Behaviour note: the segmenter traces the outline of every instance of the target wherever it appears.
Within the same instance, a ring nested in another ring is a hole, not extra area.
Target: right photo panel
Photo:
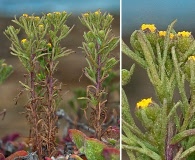
[[[195,70],[195,42],[194,38],[195,34],[195,1],[169,0],[160,1],[154,0],[144,1],[146,0],[135,0],[137,1],[122,0],[122,36],[121,40],[122,60],[122,68],[121,72],[122,78],[121,88],[122,112],[122,160],[195,160]]]

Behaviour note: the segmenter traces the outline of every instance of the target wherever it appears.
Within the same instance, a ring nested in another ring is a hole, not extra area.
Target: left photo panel
[[[50,0],[46,1],[19,1],[8,0],[6,1],[0,1],[0,36],[1,40],[0,47],[0,143],[0,160],[28,159],[35,160],[120,160],[120,0],[110,0],[93,2],[88,0],[64,1],[54,1]]]

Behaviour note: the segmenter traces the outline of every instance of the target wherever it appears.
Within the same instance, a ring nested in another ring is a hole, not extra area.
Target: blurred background
[[[24,13],[33,14],[39,14],[48,12],[63,11],[71,12],[74,15],[80,15],[80,13],[89,11],[93,11],[99,9],[101,9],[101,11],[105,11],[110,13],[114,13],[118,15],[119,15],[120,11],[120,0],[108,0],[104,1],[78,0],[74,0],[74,4],[72,1],[61,0],[55,1],[49,0],[45,1],[33,0],[34,1],[28,0],[25,1],[21,0],[16,0],[18,1],[12,0],[0,0],[0,13],[1,15],[10,17],[21,15]]]
[[[87,29],[83,27],[78,18],[81,14],[89,11],[93,12],[99,9],[103,12],[107,12],[113,15],[114,19],[112,27],[113,27],[113,34],[119,37],[120,33],[120,0],[93,1],[89,0],[76,0],[72,1],[60,0],[56,1],[50,0],[44,1],[36,0],[30,1],[32,0],[16,0],[0,0],[0,59],[5,59],[7,64],[12,65],[14,70],[10,77],[0,86],[0,111],[6,109],[7,111],[4,120],[0,120],[0,137],[15,132],[21,133],[23,137],[28,137],[29,131],[25,116],[25,115],[21,113],[25,110],[23,106],[27,103],[27,97],[25,92],[19,100],[17,105],[15,105],[14,99],[20,91],[20,86],[19,81],[24,81],[24,74],[26,73],[21,64],[16,57],[11,55],[9,48],[11,44],[10,42],[3,33],[8,26],[15,24],[10,20],[14,19],[14,16],[18,17],[25,13],[29,14],[40,15],[44,13],[61,11],[65,11],[72,14],[67,21],[67,25],[71,27],[71,26],[75,25],[72,31],[62,43],[62,46],[72,50],[76,52],[61,59],[58,68],[57,72],[55,76],[63,83],[63,88],[62,93],[63,99],[60,105],[60,107],[71,112],[71,108],[65,108],[68,107],[67,102],[74,96],[72,92],[75,88],[85,87],[91,83],[83,76],[79,82],[79,79],[82,74],[82,68],[86,67],[86,62],[84,53],[78,47],[82,45],[83,37],[83,32]],[[119,104],[119,94],[114,92],[113,97]],[[119,46],[113,53],[119,58]],[[119,64],[116,69],[119,74]],[[119,78],[115,81],[119,82]],[[62,132],[58,133],[62,135]]]
[[[130,36],[134,30],[140,29],[140,26],[144,23],[150,24],[154,24],[160,30],[166,30],[169,24],[176,19],[177,19],[174,29],[178,32],[183,30],[192,32],[192,35],[195,36],[195,11],[194,7],[195,5],[195,1],[191,0],[183,1],[185,0],[135,0],[137,1],[122,0],[122,38],[125,43],[130,47],[129,40]],[[132,108],[133,113],[137,102],[144,98],[152,97],[155,101],[155,96],[153,88],[148,79],[146,72],[140,66],[136,65],[134,74],[133,75],[130,84],[125,86],[124,88],[128,97],[130,104]],[[135,63],[123,54],[122,55],[122,68],[129,69],[132,64]],[[123,159],[129,159],[123,153]]]

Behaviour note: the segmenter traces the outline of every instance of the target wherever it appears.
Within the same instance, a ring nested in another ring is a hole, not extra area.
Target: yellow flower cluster
[[[178,36],[187,37],[187,38],[191,36],[191,32],[185,31],[181,31],[183,32],[178,32]]]
[[[66,12],[64,11],[62,12],[54,12],[45,14],[48,16],[46,17],[52,17],[54,15],[60,16],[64,14],[66,14]]]
[[[96,15],[100,15],[102,13],[100,12],[102,11],[98,10],[93,13]],[[89,13],[85,13],[81,15],[83,15],[83,17],[88,17],[89,15]],[[111,16],[111,15],[110,14],[110,16]]]
[[[161,37],[165,37],[166,35],[166,31],[159,31],[159,36]],[[172,39],[174,38],[174,34],[172,33],[171,32],[169,36],[171,40]]]
[[[156,28],[154,24],[142,24],[141,29],[143,31],[147,29],[148,29],[152,32],[155,32],[156,30]]]
[[[38,16],[30,16],[27,14],[23,14],[22,16],[26,18],[38,20],[40,20],[40,17]]]
[[[138,108],[142,108],[143,109],[148,107],[150,103],[151,105],[152,101],[152,98],[146,98],[148,99],[143,99],[137,103],[136,107]]]
[[[54,14],[58,15],[62,14],[59,12],[54,12]]]
[[[190,56],[189,55],[188,60],[192,60],[195,61],[195,56]]]
[[[157,29],[155,25],[153,24],[142,24],[141,27],[142,32],[143,31],[147,29],[151,31],[151,32],[155,32]],[[185,31],[181,31],[183,32],[178,32],[177,35],[182,37],[186,37],[187,38],[191,36],[191,32]],[[166,31],[159,31],[158,33],[160,37],[165,37],[166,35]],[[175,35],[172,33],[170,33],[170,39],[173,39]]]

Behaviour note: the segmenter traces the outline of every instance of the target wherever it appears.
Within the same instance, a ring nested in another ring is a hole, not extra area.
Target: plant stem
[[[97,71],[96,84],[97,82],[96,89],[96,95],[98,100],[98,104],[96,106],[96,124],[94,128],[95,128],[96,135],[97,139],[101,140],[99,139],[101,139],[101,134],[102,130],[100,122],[101,108],[101,98],[100,91],[102,86],[101,85],[101,80],[100,82],[101,76],[100,77],[101,71],[101,58],[100,54],[98,54],[97,61],[98,66]],[[99,46],[98,44],[98,48],[99,50]]]
[[[174,147],[176,146],[171,144],[171,140],[174,134],[174,125],[171,119],[170,120],[167,125],[167,132],[165,145],[167,146],[165,148],[166,160],[172,160],[174,156],[175,150],[176,148]]]
[[[97,62],[98,66],[97,71],[97,79],[96,80],[97,84],[96,89],[97,87],[97,91],[99,94],[101,86],[100,78],[102,78],[100,76],[101,72],[100,74],[101,70],[101,60],[100,53],[97,58]]]
[[[48,98],[47,107],[48,107],[46,111],[47,117],[47,125],[45,129],[46,131],[46,135],[47,143],[46,141],[47,147],[47,153],[45,154],[51,155],[52,153],[55,149],[55,142],[56,128],[55,123],[56,125],[57,117],[55,107],[53,101],[53,96],[54,92],[53,88],[54,86],[53,75],[53,71],[54,63],[52,59],[51,59],[49,63],[49,69],[46,83],[47,89]]]
[[[31,92],[30,90],[31,94],[31,99],[30,104],[31,114],[29,116],[33,115],[32,116],[32,120],[33,120],[32,126],[33,124],[32,128],[32,132],[30,136],[30,138],[32,138],[33,143],[31,144],[33,144],[32,148],[33,146],[33,151],[37,151],[37,153],[40,157],[41,153],[41,148],[39,140],[39,130],[37,122],[38,122],[38,114],[36,108],[37,110],[37,101],[35,87],[35,74],[34,69],[35,65],[34,62],[35,54],[33,53],[30,58],[31,58],[31,65],[30,78]]]

